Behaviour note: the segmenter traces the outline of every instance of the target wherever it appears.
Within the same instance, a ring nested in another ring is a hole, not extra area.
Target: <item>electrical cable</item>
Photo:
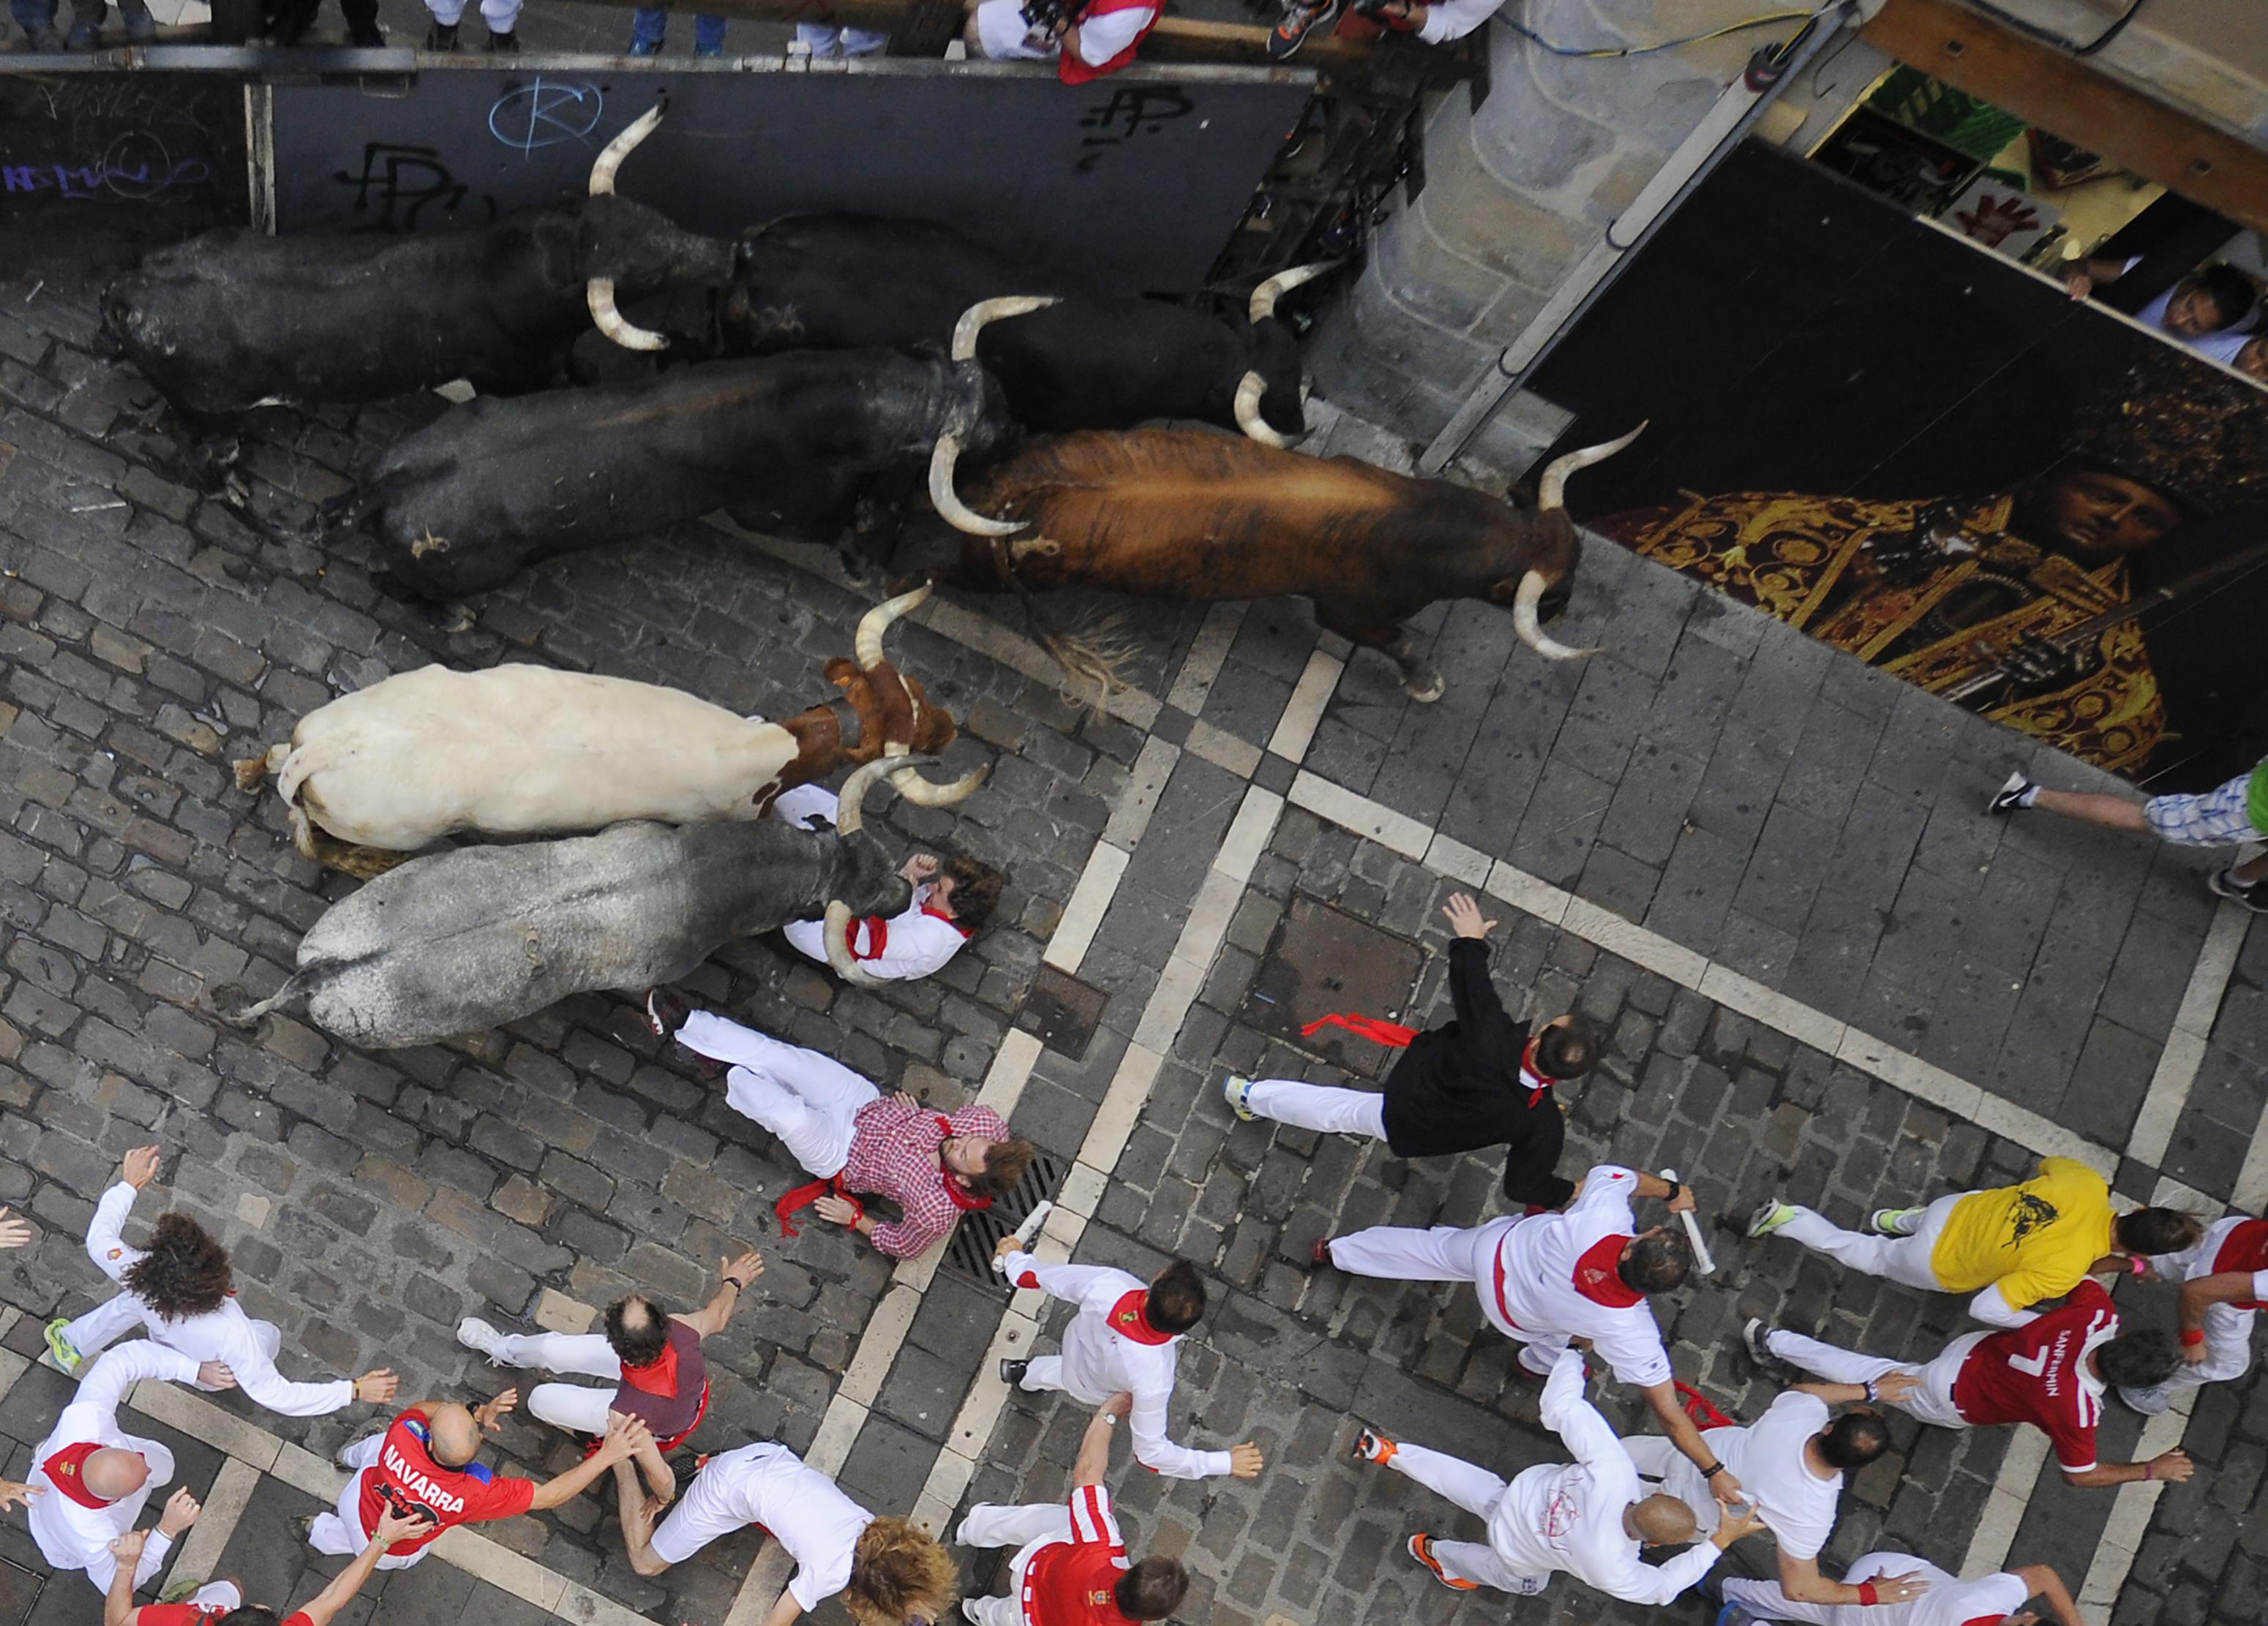
[[[1493,19],[1555,56],[1599,60],[1639,56],[1710,40],[1747,30],[1786,21],[1817,18],[1836,9],[1832,4],[1814,10],[1791,9],[1756,15],[1703,33],[1647,45],[1611,48],[1581,48],[1557,45],[1498,11]]]
[[[1969,0],[1977,10],[2021,33],[2077,56],[2088,56],[2097,53],[2115,40],[2148,0],[2136,0],[2095,39],[2084,44],[2009,12],[1990,0]]]

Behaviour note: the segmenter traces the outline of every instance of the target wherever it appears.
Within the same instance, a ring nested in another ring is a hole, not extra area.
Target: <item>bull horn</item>
[[[625,349],[655,352],[667,347],[666,336],[631,324],[621,316],[616,305],[615,283],[611,278],[592,277],[586,283],[586,300],[595,325],[608,338]],[[614,195],[616,174],[624,160],[658,127],[664,111],[659,103],[611,140],[594,162],[587,186],[591,196]]]
[[[937,513],[957,529],[973,535],[995,537],[1012,535],[1027,528],[1022,522],[993,519],[971,510],[962,503],[954,487],[954,467],[961,449],[958,436],[949,431],[940,434],[934,447],[929,472],[929,494]]]
[[[1519,637],[1539,654],[1549,659],[1564,660],[1581,658],[1598,652],[1598,646],[1577,648],[1557,643],[1541,629],[1537,609],[1548,585],[1542,573],[1531,569],[1523,574],[1513,607],[1514,628]]]
[[[863,799],[877,781],[897,770],[898,765],[877,759],[858,768],[844,783],[839,794],[836,820],[837,834],[845,837],[859,833],[863,823]]]
[[[586,283],[586,298],[594,324],[608,339],[626,349],[642,351],[657,351],[667,348],[668,341],[665,335],[633,324],[621,315],[616,306],[615,281],[611,278],[592,277]]]
[[[916,589],[877,604],[863,616],[856,630],[854,647],[857,661],[861,669],[870,669],[884,661],[883,636],[890,624],[924,603],[933,587],[926,582]]]
[[[664,108],[659,102],[611,140],[594,162],[589,180],[589,195],[595,196],[614,195],[616,173],[628,156],[652,134],[661,120]]]
[[[967,798],[982,784],[989,771],[989,764],[982,764],[959,779],[943,784],[927,779],[910,767],[902,767],[890,775],[890,784],[907,800],[917,806],[932,807],[951,806]],[[885,744],[882,753],[886,758],[903,758],[909,751],[904,744]]]
[[[987,298],[968,308],[958,320],[951,340],[950,358],[956,362],[975,360],[977,336],[983,327],[990,321],[1029,313],[1061,302],[1055,297],[1019,296]]]
[[[837,899],[828,903],[824,915],[823,939],[829,964],[844,981],[861,987],[875,986],[880,980],[858,964],[850,951],[849,937],[852,917],[848,905]],[[838,799],[836,829],[838,836],[845,839],[859,833],[863,826],[863,802],[876,781],[901,769],[888,761],[879,759],[858,768],[844,783]]]
[[[1261,413],[1260,403],[1266,388],[1265,379],[1258,371],[1248,371],[1241,379],[1234,396],[1234,415],[1239,426],[1248,437],[1260,443],[1279,449],[1289,447],[1294,443],[1269,425]]]
[[[1343,261],[1332,261],[1292,268],[1263,281],[1254,289],[1248,303],[1248,320],[1256,324],[1272,316],[1278,301],[1284,294],[1318,278],[1337,267]]]
[[[1564,508],[1565,482],[1572,473],[1598,463],[1628,447],[1645,430],[1651,420],[1646,420],[1624,436],[1611,442],[1576,450],[1553,460],[1544,470],[1539,480],[1539,510]]]
[[[824,914],[823,941],[829,965],[844,982],[858,987],[877,987],[884,982],[858,963],[850,948],[850,933],[853,920],[849,906],[839,901],[829,901]]]

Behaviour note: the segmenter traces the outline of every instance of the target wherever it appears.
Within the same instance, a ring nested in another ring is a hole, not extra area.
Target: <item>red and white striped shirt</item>
[[[1118,1578],[1130,1568],[1106,1488],[1100,1485],[1076,1486],[1069,1501],[1072,1533],[1067,1540],[1052,1542],[1034,1555],[1025,1571],[1021,1596],[1022,1613],[1028,1626],[1123,1626],[1131,1619],[1118,1608],[1114,1589]]]

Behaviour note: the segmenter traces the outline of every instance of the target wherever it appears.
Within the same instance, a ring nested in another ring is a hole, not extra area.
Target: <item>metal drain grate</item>
[[[992,1254],[1001,1238],[1011,1233],[1042,1201],[1050,1201],[1062,1184],[1067,1165],[1047,1153],[1040,1152],[1016,1188],[987,1209],[970,1210],[963,1215],[948,1247],[943,1267],[987,1284],[998,1284],[1000,1279],[991,1268]]]

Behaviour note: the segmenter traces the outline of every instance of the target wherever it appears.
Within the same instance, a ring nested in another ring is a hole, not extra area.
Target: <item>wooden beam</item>
[[[1948,0],[1893,0],[1860,30],[1862,39],[1896,59],[1996,105],[2254,230],[2268,230],[2268,153],[2100,71],[2088,63]]]

